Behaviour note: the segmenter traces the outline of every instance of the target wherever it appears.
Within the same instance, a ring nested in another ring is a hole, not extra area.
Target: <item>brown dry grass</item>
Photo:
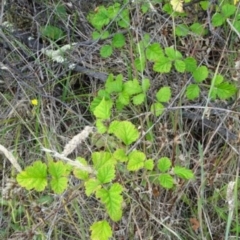
[[[166,75],[153,73],[151,64],[147,64],[144,75],[151,80],[151,90],[148,97],[150,101],[160,86],[169,85],[173,93],[173,97],[167,112],[158,119],[154,119],[155,124],[152,130],[155,136],[154,142],[140,141],[139,145],[149,157],[156,160],[162,156],[169,156],[174,163],[179,163],[194,170],[197,179],[189,183],[179,182],[175,190],[168,191],[149,184],[149,178],[138,174],[119,176],[119,180],[128,190],[125,194],[125,202],[123,218],[119,223],[112,223],[114,230],[114,239],[223,239],[228,215],[228,205],[226,201],[226,189],[229,182],[236,180],[239,168],[239,143],[230,140],[227,135],[220,136],[217,131],[203,125],[204,122],[182,114],[184,109],[198,116],[202,116],[207,100],[207,95],[203,91],[200,100],[192,102],[183,97],[184,89],[190,81],[188,74],[181,76],[174,72]],[[0,34],[0,60],[1,64],[0,75],[0,144],[12,152],[20,165],[24,168],[38,159],[47,161],[53,157],[42,148],[51,149],[60,153],[71,139],[83,130],[85,126],[93,126],[94,119],[89,111],[89,105],[91,100],[102,86],[102,82],[82,73],[70,71],[65,66],[51,61],[45,56],[28,47],[8,31]],[[123,50],[116,51],[112,57],[104,60],[98,55],[102,42],[91,44],[87,43],[91,36],[92,29],[86,18],[88,12],[99,6],[100,0],[93,3],[82,1],[76,4],[72,1],[68,1],[69,7],[62,1],[68,9],[69,22],[53,19],[55,3],[44,1],[35,5],[37,10],[35,19],[27,28],[22,29],[23,33],[28,31],[37,36],[39,24],[57,21],[58,25],[70,34],[62,44],[76,42],[84,43],[76,47],[68,54],[68,58],[76,63],[99,72],[121,74],[127,78],[131,67],[132,77],[143,78],[134,67],[134,52],[130,43],[139,42],[145,33],[149,33],[153,42],[158,42],[164,47],[176,44],[178,49],[187,56],[191,55],[214,71],[219,65],[219,72],[229,77],[234,73],[233,67],[237,51],[237,40],[230,38],[231,30],[220,29],[218,33],[221,37],[217,38],[210,32],[204,39],[193,35],[174,41],[173,29],[173,19],[162,11],[162,4],[156,5],[155,11],[143,16],[140,10],[140,2],[124,5],[131,11],[131,28],[128,43]],[[17,174],[8,159],[0,155],[1,180],[0,231],[0,239],[89,239],[89,227],[93,221],[106,217],[104,211],[97,199],[85,197],[83,184],[71,177],[69,190],[59,196],[47,190],[42,193],[21,189],[12,178]],[[221,102],[211,106],[210,120],[237,135],[239,131],[239,110],[237,101],[226,109],[226,102]],[[141,127],[142,131],[147,131],[145,124],[149,110],[148,105],[145,109],[129,108],[123,112],[121,118],[130,119]],[[95,148],[88,139],[79,146],[74,148],[71,157],[81,156],[88,158]],[[188,17],[182,19],[185,24],[197,19],[204,24],[208,24],[203,12],[187,6]],[[39,98],[40,105],[34,108],[29,101]],[[4,14],[3,20],[7,19],[8,7],[2,7]],[[238,227],[238,216],[235,215],[233,223]],[[46,40],[40,43],[50,45]],[[141,183],[146,181],[145,188]],[[231,234],[235,236],[236,231]]]

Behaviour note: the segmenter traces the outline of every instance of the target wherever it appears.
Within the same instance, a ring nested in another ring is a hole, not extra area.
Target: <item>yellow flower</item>
[[[234,0],[234,5],[236,5],[239,0]]]
[[[36,99],[32,99],[31,102],[32,105],[37,106],[38,104],[38,100]]]

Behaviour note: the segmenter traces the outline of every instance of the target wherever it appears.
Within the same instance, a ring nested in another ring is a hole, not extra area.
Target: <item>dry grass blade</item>
[[[93,127],[87,126],[86,126],[83,131],[76,135],[66,144],[62,153],[62,155],[66,157],[74,151],[80,143],[82,143],[87,137],[88,139],[89,133],[90,135],[93,131]]]
[[[0,152],[2,152],[5,156],[17,170],[19,172],[23,171],[22,170],[20,166],[17,161],[17,160],[10,151],[8,151],[5,147],[0,144]]]

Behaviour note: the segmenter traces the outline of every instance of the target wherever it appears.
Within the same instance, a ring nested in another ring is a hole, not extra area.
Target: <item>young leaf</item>
[[[158,166],[157,164],[158,169],[162,172],[165,172],[169,170],[172,165],[171,160],[167,157],[163,157],[159,159],[158,162]]]
[[[120,92],[118,96],[117,101],[118,102],[125,106],[128,105],[129,105],[130,101],[130,97],[128,93],[124,91],[122,92]]]
[[[148,60],[153,61],[157,61],[162,57],[164,56],[162,48],[161,48],[159,43],[154,43],[150,45],[146,48],[146,56]]]
[[[236,94],[237,90],[237,88],[232,84],[228,82],[223,82],[214,87],[214,89],[217,95],[220,99],[224,100],[228,99]]]
[[[103,166],[99,169],[97,174],[97,178],[101,183],[102,184],[110,182],[115,178],[115,169],[114,165],[109,165],[111,164]]]
[[[184,58],[185,66],[185,70],[188,72],[194,72],[192,71],[196,70],[197,66],[197,61],[194,59],[196,58],[188,57],[185,59]]]
[[[189,100],[193,100],[199,97],[200,91],[200,89],[198,85],[196,84],[190,84],[189,86],[188,84],[186,91],[186,95]]]
[[[101,34],[97,31],[93,31],[92,34],[92,39],[95,40],[99,39],[101,36]]]
[[[112,232],[111,228],[109,224],[106,220],[101,221],[95,222],[94,222],[90,228],[91,232],[91,240],[109,240],[110,237],[112,237]]]
[[[113,157],[119,161],[120,162],[124,162],[128,161],[128,157],[125,152],[124,149],[118,149],[113,153]]]
[[[103,120],[109,119],[111,115],[111,109],[113,104],[111,100],[106,100],[103,98],[99,105],[95,108],[94,112],[93,112],[96,118],[99,118]]]
[[[111,153],[106,151],[101,151],[99,152],[93,152],[92,155],[92,159],[94,167],[97,170],[99,170],[101,167],[109,165],[114,165],[116,162],[114,158],[113,158]]]
[[[98,9],[98,10],[97,14],[90,14],[88,17],[88,19],[90,22],[94,27],[96,29],[100,31],[103,27],[103,26],[107,25],[110,21],[107,10],[106,9],[104,6],[100,6]]]
[[[156,97],[159,102],[169,102],[169,101],[171,97],[171,88],[166,86],[161,88],[159,88],[161,89],[157,92]]]
[[[110,217],[113,221],[118,221],[121,219],[122,215],[122,206],[123,198],[121,194],[122,194],[123,188],[119,183],[114,183],[109,190],[105,189],[101,189],[96,192],[96,197],[100,198],[101,201],[105,206]]]
[[[224,78],[221,74],[217,74],[215,78],[215,79],[212,80],[213,83],[214,81],[214,86],[216,86],[222,83],[224,79]]]
[[[120,20],[117,21],[117,23],[120,27],[124,28],[128,28],[130,25],[130,23],[129,10],[125,8],[126,9],[122,10],[120,16],[119,15]]]
[[[145,58],[143,55],[142,57],[136,58],[134,61],[134,65],[137,70],[141,72],[143,72],[145,68],[146,62]]]
[[[232,4],[224,4],[222,8],[222,12],[225,18],[228,18],[235,13],[236,9],[236,7]]]
[[[145,161],[144,164],[144,168],[147,170],[152,171],[154,167],[154,163],[153,159],[149,159]]]
[[[208,76],[208,68],[205,66],[201,66],[199,67],[193,72],[193,76],[196,82],[199,83],[205,80]]]
[[[176,35],[180,37],[184,37],[188,35],[189,31],[189,27],[188,29],[187,25],[183,24],[180,24],[176,26],[175,31]]]
[[[206,32],[206,31],[203,26],[202,24],[198,23],[193,23],[190,27],[191,31],[200,36],[203,36]]]
[[[147,94],[141,93],[137,95],[132,98],[134,106],[135,105],[139,105],[143,103],[145,99],[146,95]]]
[[[182,58],[182,54],[177,50],[176,50],[172,47],[166,47],[165,50],[166,55],[168,56],[170,60],[174,61],[175,60],[180,59]]]
[[[137,79],[133,79],[132,81],[130,80],[124,83],[124,87],[123,87],[125,94],[126,92],[129,96],[143,92],[142,91],[142,89],[140,85],[138,80]]]
[[[125,37],[122,33],[118,33],[114,35],[112,41],[112,43],[115,48],[120,48],[124,46],[125,44]]]
[[[144,167],[144,162],[146,158],[145,154],[142,152],[136,150],[132,152],[129,155],[129,160],[127,165],[127,169],[130,171],[136,171]]]
[[[126,145],[129,145],[136,141],[139,137],[139,133],[135,126],[130,122],[128,121],[114,121],[110,124],[109,128],[108,133],[113,134],[119,139]]]
[[[66,177],[59,177],[57,178],[53,177],[50,182],[51,187],[53,191],[57,194],[59,194],[63,193],[66,189],[68,185],[68,178]]]
[[[163,112],[165,108],[164,105],[158,102],[153,104],[152,103],[150,110],[155,116],[160,116]]]
[[[215,28],[216,27],[223,25],[226,20],[222,15],[223,14],[217,13],[215,13],[212,18],[212,24]]]
[[[142,82],[142,90],[144,93],[147,92],[150,87],[150,83],[149,79],[143,79]]]
[[[101,47],[100,52],[101,57],[106,58],[111,56],[113,51],[113,50],[111,45],[105,45]]]
[[[170,174],[166,173],[162,173],[164,174],[160,174],[158,179],[161,186],[167,189],[169,189],[173,188],[174,183],[174,179],[173,178]]]
[[[113,78],[109,78],[109,76],[106,82],[105,87],[106,90],[109,94],[117,92],[115,93],[117,93],[121,92],[123,89],[123,78],[122,74],[118,74],[114,82]]]
[[[174,173],[179,177],[183,179],[189,180],[190,179],[194,178],[194,172],[193,174],[192,170],[182,167],[178,166],[175,166],[173,169]]]
[[[41,162],[42,161],[35,161],[32,166],[28,166],[24,171],[20,172],[17,176],[17,181],[21,186],[26,188],[28,190],[34,189],[39,192],[44,190],[47,185],[47,168],[46,164]]]
[[[81,180],[85,180],[86,181],[89,177],[89,173],[85,171],[75,168],[74,167],[73,173],[75,177]],[[84,165],[85,166],[87,166],[88,165],[86,160],[84,158],[78,157],[77,156],[76,161],[77,161]]]
[[[154,63],[153,70],[156,72],[165,73],[169,73],[171,69],[172,65],[172,61],[168,58],[164,57],[160,57],[162,58],[158,59],[158,61]]]
[[[100,184],[99,180],[95,179],[92,178],[92,179],[87,180],[84,185],[85,185],[85,192],[87,196],[89,196],[101,188],[101,182]]]
[[[54,41],[58,40],[64,36],[64,35],[63,31],[59,28],[51,25],[48,25],[46,26],[42,28],[41,27],[41,31],[42,35],[48,38],[49,38]]]
[[[104,134],[107,130],[107,128],[104,124],[102,119],[97,119],[96,122],[96,126],[98,133]]]
[[[181,73],[185,72],[185,62],[181,60],[178,60],[174,61],[174,66],[177,71]]]
[[[48,171],[52,177],[57,178],[64,176],[66,176],[67,170],[67,165],[60,161],[56,162],[51,161],[48,166]]]

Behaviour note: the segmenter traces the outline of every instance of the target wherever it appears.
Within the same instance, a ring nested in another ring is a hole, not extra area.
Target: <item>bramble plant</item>
[[[151,85],[151,81],[146,78],[141,79],[133,78],[125,79],[122,74],[115,76],[110,73],[104,85],[97,93],[91,102],[90,109],[96,120],[95,124],[98,134],[112,139],[104,150],[92,152],[90,159],[85,159],[80,156],[75,160],[80,166],[73,166],[60,161],[44,163],[40,159],[17,175],[17,182],[28,190],[33,189],[40,192],[49,187],[55,194],[62,194],[68,187],[68,181],[70,173],[84,182],[85,193],[87,197],[94,195],[103,205],[109,218],[116,222],[121,220],[123,213],[124,193],[128,191],[127,186],[117,182],[117,174],[121,173],[130,176],[132,172],[147,175],[151,183],[156,184],[165,189],[170,190],[178,187],[177,183],[179,179],[188,181],[195,178],[192,169],[172,163],[171,159],[166,156],[155,159],[149,158],[147,153],[137,147],[131,148],[140,138],[140,132],[137,127],[137,123],[126,120],[121,114],[126,107],[140,107],[149,102],[148,98]],[[188,74],[192,79],[190,84],[186,86],[185,96],[189,100],[193,100],[199,97],[202,91],[206,91],[211,99],[229,99],[236,94],[237,88],[234,84],[226,80],[223,75],[211,71],[207,66],[199,65],[193,56],[185,56],[173,46],[163,48],[158,42],[151,42],[150,35],[145,34],[141,40],[133,43],[134,66],[139,73],[143,73],[148,63],[152,64],[154,73],[167,74],[174,70],[180,75]],[[95,30],[92,34],[93,39],[100,39],[104,41],[112,36],[110,44],[103,45],[100,51],[100,55],[105,58],[110,57],[114,49],[126,47],[126,38],[123,33],[119,33],[119,29],[129,29],[130,23],[129,10],[121,8],[119,2],[107,7],[101,6],[87,16]],[[157,117],[163,114],[172,97],[171,87],[164,85],[157,90],[154,99],[150,99],[150,112]],[[110,224],[107,219],[94,222],[90,228],[91,232],[91,239],[106,240],[113,236]],[[201,36],[206,35],[206,30],[200,23],[195,23],[189,26],[181,24],[177,25],[175,29],[176,37],[184,37],[191,33]],[[212,18],[212,26],[219,26],[225,23],[227,19],[237,11],[230,5],[224,4]],[[184,16],[182,6],[176,8],[173,1],[164,5],[164,11],[176,17]],[[142,3],[142,13],[149,12],[150,5]],[[208,5],[203,0],[199,5],[207,11]],[[48,33],[51,29],[46,28],[46,36],[55,39]],[[152,4],[162,2],[155,0]]]

